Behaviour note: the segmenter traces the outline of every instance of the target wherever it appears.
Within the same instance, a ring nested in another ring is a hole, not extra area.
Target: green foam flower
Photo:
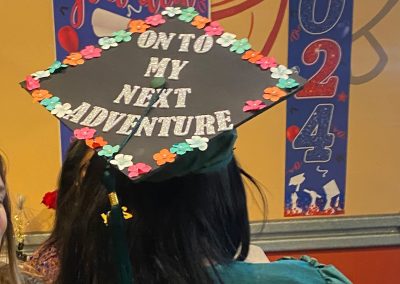
[[[115,41],[119,43],[120,42],[127,42],[131,41],[132,37],[131,38],[132,33],[124,30],[119,30],[121,31],[117,31],[112,34],[114,37]]]
[[[230,46],[230,50],[231,52],[235,52],[238,54],[243,54],[243,53],[251,48],[251,44],[249,43],[247,38],[242,38],[244,39],[237,40],[234,42],[233,43],[231,47]]]
[[[188,23],[192,21],[198,14],[199,16],[199,14],[193,7],[189,7],[189,8],[184,9],[181,11],[181,15],[177,18],[180,20]]]

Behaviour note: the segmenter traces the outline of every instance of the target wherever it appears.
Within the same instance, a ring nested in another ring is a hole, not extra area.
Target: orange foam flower
[[[128,26],[130,29],[129,31],[133,33],[142,33],[146,31],[150,26],[147,24],[142,20],[133,20],[131,21],[130,21]]]
[[[93,149],[100,148],[98,147],[103,147],[103,146],[108,144],[108,143],[103,137],[99,136],[97,136],[97,137],[89,139],[86,139],[85,144],[86,142],[86,145]]]
[[[74,52],[69,55],[63,60],[63,64],[67,64],[73,66],[80,65],[84,63],[84,59],[82,58],[82,54],[81,54],[77,52]]]
[[[263,57],[263,55],[259,54],[261,53],[253,50],[249,50],[245,52],[246,53],[242,56],[242,60],[243,59],[250,61],[248,62],[255,63]]]
[[[176,154],[171,153],[168,149],[162,149],[160,152],[153,155],[153,158],[159,166],[163,165],[166,163],[171,163],[175,161]]]
[[[203,29],[204,28],[206,24],[210,22],[210,19],[209,19],[205,17],[200,16],[196,16],[192,22],[191,24],[199,29]]]
[[[264,94],[263,97],[268,100],[275,102],[279,100],[281,98],[285,96],[286,96],[286,92],[282,90],[277,87],[269,87],[264,90]]]
[[[48,90],[41,89],[37,89],[32,92],[32,97],[34,102],[39,102],[43,100],[44,99],[49,98],[53,96]]]

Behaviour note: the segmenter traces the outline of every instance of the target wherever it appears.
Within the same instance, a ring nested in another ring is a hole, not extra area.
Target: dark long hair
[[[8,265],[9,269],[9,273],[12,283],[19,283],[19,279],[17,275],[16,252],[16,248],[14,238],[14,231],[12,222],[12,218],[11,205],[8,193],[6,178],[6,168],[5,161],[2,155],[0,153],[0,176],[3,181],[5,186],[6,194],[3,201],[3,206],[5,210],[7,217],[7,226],[4,237],[0,241],[0,253],[3,247],[7,246]]]
[[[217,273],[217,265],[229,263],[235,259],[244,260],[248,253],[250,237],[245,192],[240,170],[234,158],[227,166],[217,171],[198,175],[194,174],[172,179],[159,183],[143,182],[134,184],[115,170],[118,192],[121,202],[133,214],[133,218],[126,221],[126,230],[135,284],[148,283],[209,283],[222,282]],[[91,159],[85,175],[79,184],[79,189],[72,184],[65,184],[64,178],[70,179],[65,174],[61,174],[55,234],[63,237],[56,243],[60,256],[60,272],[57,283],[116,283],[116,276],[112,251],[112,242],[109,232],[100,215],[107,212],[109,208],[107,193],[100,180],[106,163],[95,155]],[[70,199],[68,206],[64,206],[61,196],[66,195],[60,190],[68,190],[68,185],[75,196]],[[68,169],[66,163],[73,166],[72,157],[64,162],[63,171]]]
[[[58,244],[63,241],[65,234],[66,224],[71,221],[74,212],[73,208],[77,207],[77,203],[82,195],[81,190],[81,185],[83,176],[94,152],[93,150],[86,146],[84,142],[79,140],[73,140],[70,145],[60,173],[58,184],[57,207],[55,218],[54,227],[48,239],[44,244],[44,248],[53,246],[58,247]]]

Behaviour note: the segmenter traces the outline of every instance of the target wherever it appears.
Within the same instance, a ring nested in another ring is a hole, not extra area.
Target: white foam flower
[[[236,35],[231,33],[225,32],[216,40],[217,43],[224,47],[227,47],[233,44],[236,40]]]
[[[117,154],[114,158],[114,159],[110,161],[111,164],[115,165],[120,169],[118,170],[122,170],[133,165],[132,158],[133,160],[133,156],[131,155]]]
[[[271,74],[272,72],[271,77],[277,79],[288,79],[289,77],[288,75],[292,74],[293,72],[292,70],[287,68],[287,67],[283,65],[279,65],[278,67],[274,67],[270,68]]]
[[[205,151],[208,147],[208,145],[209,139],[205,137],[196,136],[192,136],[191,139],[186,139],[186,141],[190,146],[192,148],[197,148],[201,151]]]
[[[38,71],[30,75],[35,79],[38,80],[38,79],[45,78],[50,76],[50,72],[49,70],[46,70],[42,71]]]
[[[55,115],[60,118],[64,117],[65,115],[70,114],[72,113],[71,106],[71,104],[67,103],[62,104],[60,103],[55,105],[53,110],[51,110],[51,114]]]
[[[173,17],[182,13],[181,8],[179,7],[166,7],[164,11],[161,12],[162,15],[167,15],[169,17]]]
[[[115,39],[116,38],[105,37],[98,39],[98,42],[101,47],[101,48],[106,50],[112,48],[110,47],[114,47],[118,46],[118,44]]]

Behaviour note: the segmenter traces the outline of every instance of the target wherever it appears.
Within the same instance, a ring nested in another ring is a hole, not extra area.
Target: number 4
[[[304,163],[327,162],[331,159],[332,150],[330,148],[334,143],[334,134],[329,132],[331,124],[334,108],[334,104],[318,104],[315,108],[298,134],[292,143],[293,149],[307,149],[304,154]]]

